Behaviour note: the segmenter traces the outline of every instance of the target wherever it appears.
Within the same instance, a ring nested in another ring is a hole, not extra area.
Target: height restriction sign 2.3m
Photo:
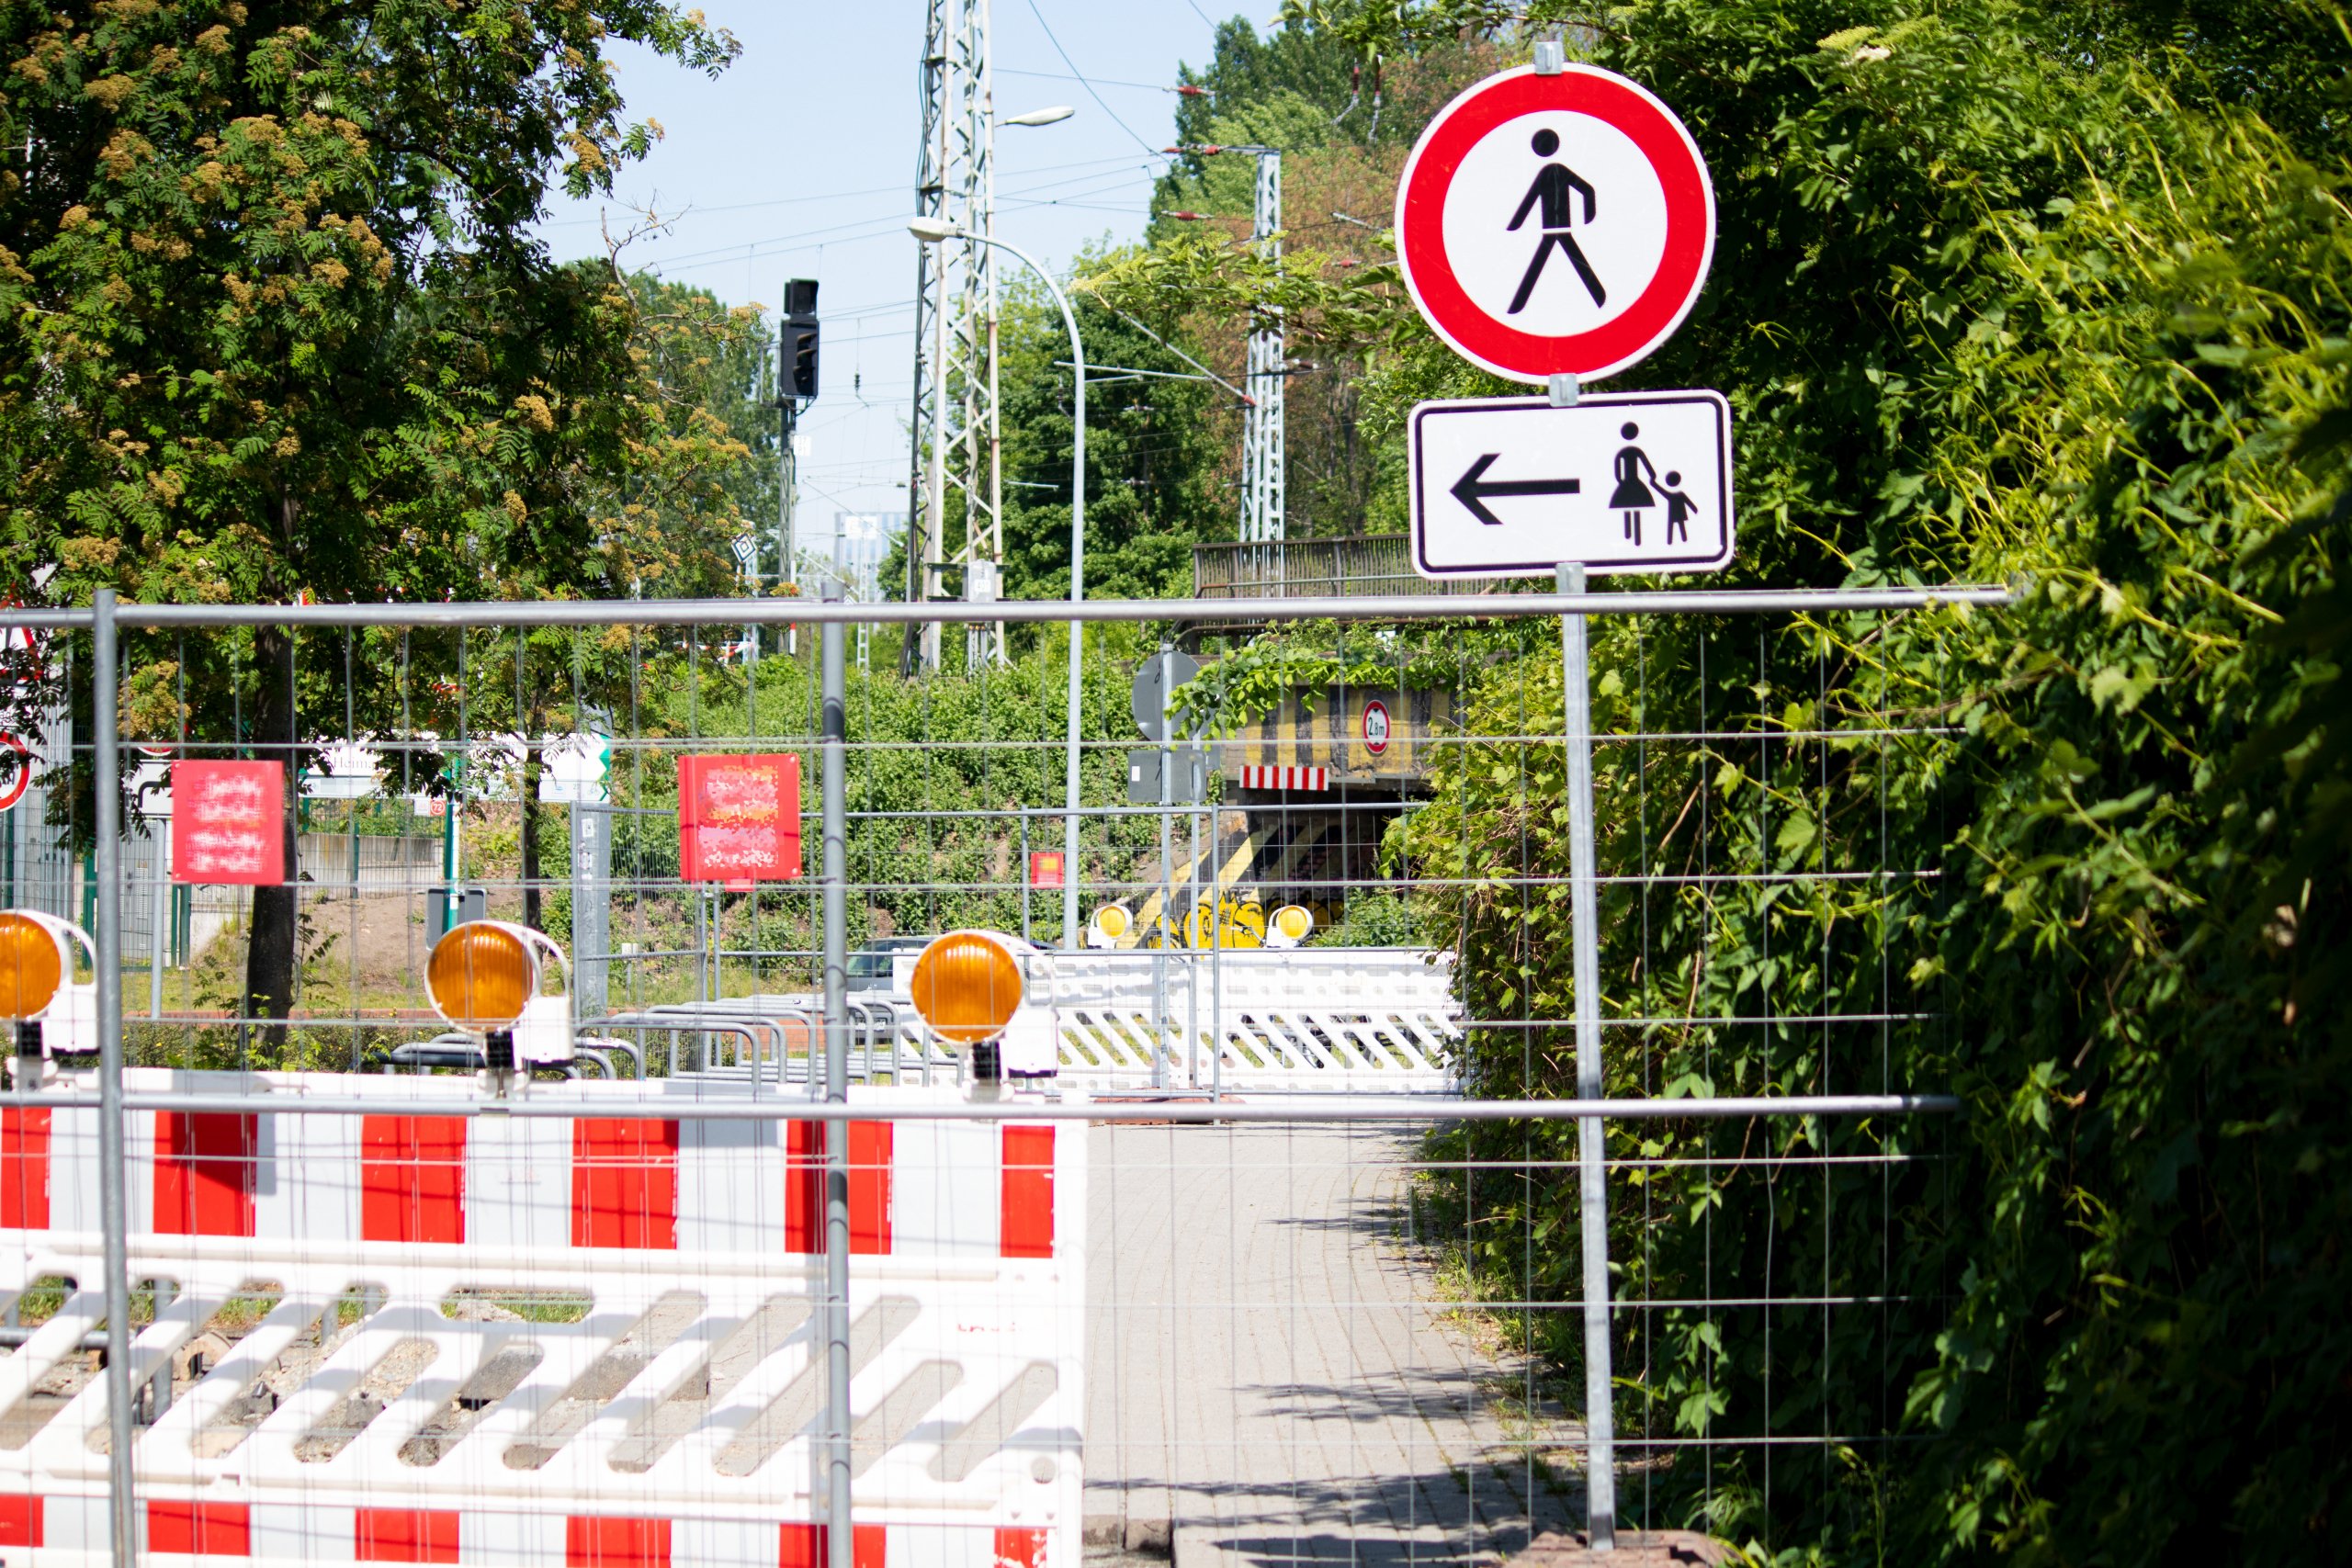
[[[1409,292],[1437,334],[1464,357],[1501,377],[1541,385],[1562,373],[1593,380],[1634,366],[1667,340],[1689,313],[1705,280],[1714,243],[1715,207],[1704,161],[1680,119],[1657,96],[1625,77],[1590,66],[1568,65],[1549,73],[1530,67],[1501,73],[1464,92],[1436,116],[1417,143],[1400,179],[1396,213],[1400,263]]]

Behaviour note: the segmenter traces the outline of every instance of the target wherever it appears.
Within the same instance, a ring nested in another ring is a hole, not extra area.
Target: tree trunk
[[[254,738],[266,756],[275,756],[285,763],[284,853],[285,883],[254,888],[250,929],[244,1009],[250,1018],[285,1019],[289,1013],[293,992],[297,945],[298,817],[300,770],[294,750],[298,730],[294,686],[294,648],[290,634],[283,628],[264,626],[256,632],[255,648],[259,679],[254,711]]]

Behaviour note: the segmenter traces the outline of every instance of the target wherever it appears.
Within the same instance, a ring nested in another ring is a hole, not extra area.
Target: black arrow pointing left
[[[1490,453],[1481,456],[1450,490],[1453,496],[1485,525],[1500,525],[1503,521],[1484,503],[1488,498],[1576,494],[1580,492],[1580,481],[1573,478],[1487,481],[1482,478],[1501,455]]]

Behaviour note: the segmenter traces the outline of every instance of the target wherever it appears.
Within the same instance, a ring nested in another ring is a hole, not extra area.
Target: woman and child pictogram
[[[1643,512],[1662,502],[1666,509],[1666,544],[1688,540],[1688,521],[1696,512],[1695,502],[1679,489],[1682,477],[1677,470],[1667,471],[1662,481],[1651,460],[1640,447],[1630,444],[1639,435],[1639,424],[1629,421],[1622,426],[1621,435],[1628,444],[1618,452],[1613,462],[1614,487],[1607,502],[1610,509],[1621,512],[1624,536],[1637,547],[1642,542]]]

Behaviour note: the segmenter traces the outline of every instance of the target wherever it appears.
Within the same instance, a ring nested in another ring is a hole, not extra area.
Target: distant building
[[[884,597],[879,578],[880,565],[907,533],[910,513],[903,512],[836,512],[831,558],[831,573],[844,584],[847,595],[853,602],[876,602]]]

